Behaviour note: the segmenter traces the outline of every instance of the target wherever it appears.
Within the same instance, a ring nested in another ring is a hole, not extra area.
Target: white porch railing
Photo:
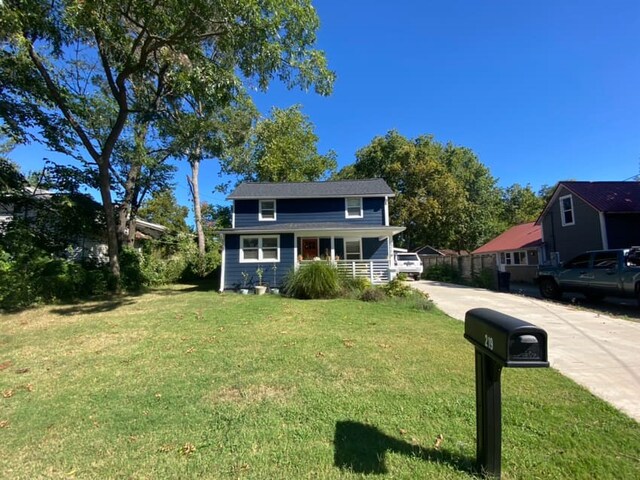
[[[388,283],[390,279],[389,262],[385,260],[339,260],[331,262],[337,267],[340,274],[354,278],[359,277],[367,278],[373,284],[381,284]],[[298,265],[302,265],[313,262],[315,260],[301,260]]]
[[[351,276],[352,278],[361,277],[367,278],[372,284],[379,284],[386,283],[390,280],[389,275],[389,262],[385,260],[340,260],[336,262],[336,266],[342,275]]]

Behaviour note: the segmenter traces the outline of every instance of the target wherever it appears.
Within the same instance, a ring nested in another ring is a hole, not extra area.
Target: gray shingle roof
[[[266,183],[241,183],[227,198],[231,200],[240,199],[263,199],[296,198],[340,197],[349,196],[394,196],[393,192],[383,179],[369,179],[367,180],[350,180],[315,182]]]

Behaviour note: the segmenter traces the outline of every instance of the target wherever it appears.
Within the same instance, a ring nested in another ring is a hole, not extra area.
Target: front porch
[[[387,260],[329,260],[324,261],[329,261],[336,267],[341,275],[348,277],[355,278],[360,277],[368,279],[373,284],[381,284],[388,283],[393,277],[392,263]],[[322,259],[319,260],[303,260],[298,262],[298,266],[310,263],[314,261],[323,261]]]

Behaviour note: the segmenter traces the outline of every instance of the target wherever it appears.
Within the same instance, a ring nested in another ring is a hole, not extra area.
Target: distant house
[[[541,227],[532,222],[512,227],[497,237],[472,252],[473,255],[495,255],[497,268],[502,271],[507,271],[511,273],[511,280],[529,282],[534,279],[541,256],[543,243]]]
[[[544,245],[544,260],[549,261],[566,261],[585,251],[592,250],[622,248],[640,244],[640,182],[611,181],[593,182],[561,181],[535,224],[541,226]]]
[[[48,243],[40,245],[53,253],[75,261],[90,260],[100,263],[108,263],[108,250],[104,223],[101,219],[103,214],[101,205],[86,194],[53,192],[48,190],[26,186],[23,195],[15,196],[7,196],[0,198],[0,234],[17,218],[26,221],[33,228],[45,232]],[[136,227],[135,246],[140,247],[140,241],[158,238],[168,231],[167,227],[136,218]]]
[[[223,246],[220,290],[236,289],[244,284],[244,277],[248,277],[248,283],[253,284],[257,281],[256,269],[260,268],[265,272],[263,281],[272,286],[279,286],[287,272],[306,262],[325,260],[332,262],[345,274],[365,277],[374,283],[385,283],[393,274],[393,236],[403,231],[405,227],[389,226],[389,199],[395,195],[383,179],[287,183],[241,183],[227,198],[233,201],[232,228],[222,230]]]
[[[437,249],[429,245],[424,246],[413,250],[413,253],[416,253],[421,256],[454,256],[469,255],[469,252],[465,250],[459,252],[454,250],[448,249]]]

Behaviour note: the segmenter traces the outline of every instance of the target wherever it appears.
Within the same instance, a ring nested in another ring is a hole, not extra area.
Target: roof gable
[[[575,181],[564,181],[559,182],[552,196],[535,224],[540,224],[542,219],[551,207],[557,201],[562,186],[568,191],[581,199],[598,212],[609,213],[633,213],[640,212],[640,182],[634,181],[601,181],[597,182]]]
[[[640,182],[619,181],[621,182],[561,182],[566,188],[577,195],[596,209],[601,212],[608,213],[619,213],[640,212]]]
[[[497,237],[472,252],[474,254],[494,253],[504,251],[512,251],[537,247],[542,245],[542,234],[541,227],[532,222],[512,227]]]
[[[296,198],[340,197],[355,196],[394,196],[393,192],[383,179],[370,179],[366,180],[350,180],[314,182],[250,183],[240,183],[227,198],[231,200],[244,199],[263,199]]]

